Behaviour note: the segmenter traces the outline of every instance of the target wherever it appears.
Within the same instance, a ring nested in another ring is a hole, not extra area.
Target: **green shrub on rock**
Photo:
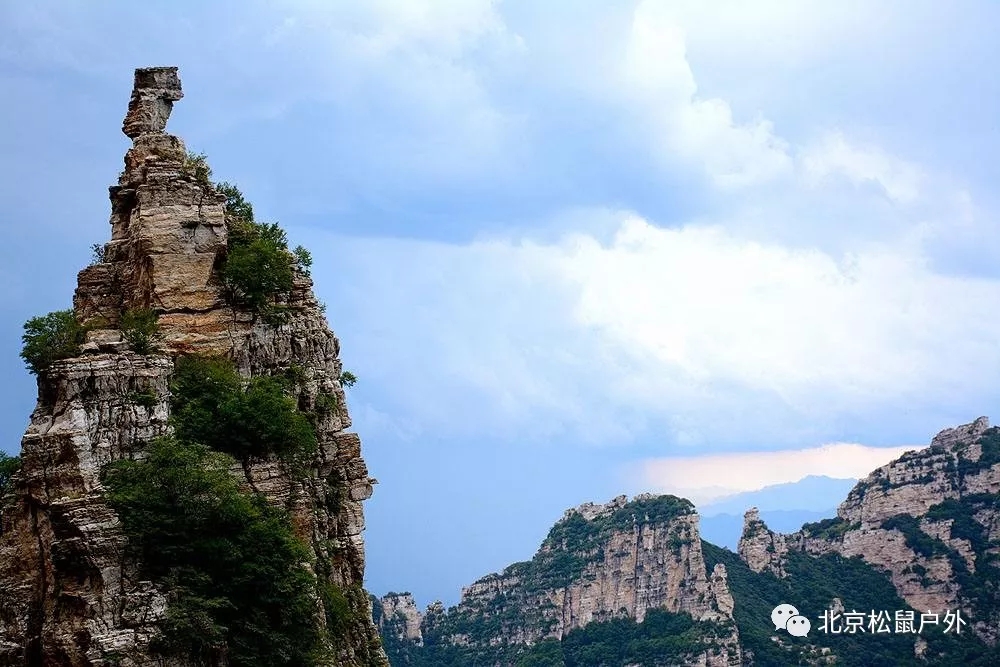
[[[13,477],[20,469],[21,465],[21,458],[18,456],[10,456],[0,451],[0,496],[7,492]]]
[[[256,312],[263,312],[276,296],[290,292],[294,278],[294,259],[288,250],[286,233],[275,223],[268,224],[243,221],[235,221],[230,225],[229,250],[222,272],[222,278],[232,300]]]
[[[73,357],[79,355],[79,347],[85,340],[86,329],[77,321],[73,309],[51,312],[44,316],[34,317],[24,324],[24,333],[22,337],[23,347],[20,355],[32,374],[38,375],[57,360]]]
[[[258,377],[245,382],[228,360],[196,357],[183,357],[178,360],[171,386],[173,421],[177,436],[182,439],[201,443],[217,451],[225,452],[243,461],[267,458],[271,456],[290,457],[315,450],[316,436],[309,419],[297,409],[297,402],[285,393],[286,381],[273,377]]]
[[[181,169],[181,173],[186,176],[190,177],[203,184],[208,185],[212,175],[212,171],[207,162],[207,156],[204,154],[198,154],[188,151],[182,164]]]
[[[316,595],[332,596],[331,590],[318,591],[315,579],[302,564],[309,560],[308,548],[295,536],[287,513],[268,504],[263,496],[244,492],[230,470],[234,462],[230,457],[200,445],[166,437],[152,442],[144,461],[123,460],[113,463],[103,472],[108,501],[120,516],[133,555],[141,565],[142,575],[160,583],[169,591],[167,614],[154,648],[165,655],[180,656],[200,664],[220,664],[223,657],[231,667],[264,665],[304,667],[317,664],[322,638],[316,623]]]
[[[122,317],[120,325],[123,337],[137,354],[146,355],[156,351],[156,343],[160,338],[157,314],[152,309],[146,308],[128,310]]]

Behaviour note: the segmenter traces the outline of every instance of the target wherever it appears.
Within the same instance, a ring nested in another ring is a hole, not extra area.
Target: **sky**
[[[371,472],[380,482],[367,506],[367,585],[374,594],[410,589],[420,604],[456,601],[462,585],[531,555],[565,507],[646,491],[683,494],[698,503],[816,475],[855,479],[947,428],[991,413],[1000,396],[998,200],[1000,81],[995,75],[1000,5],[990,2],[569,1],[410,0],[93,3],[0,3],[0,187],[6,243],[0,245],[0,449],[15,453],[35,400],[35,385],[18,358],[22,322],[34,315],[67,307],[91,244],[110,238],[108,193],[129,143],[120,131],[135,66],[178,65],[186,97],[176,104],[167,129],[207,156],[217,178],[238,183],[260,218],[278,221],[315,255],[314,278],[347,367],[359,377],[348,402]]]

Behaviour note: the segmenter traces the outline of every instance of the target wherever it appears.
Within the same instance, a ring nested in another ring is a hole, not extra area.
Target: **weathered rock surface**
[[[103,261],[81,271],[73,304],[78,319],[93,327],[79,357],[58,362],[39,377],[39,399],[22,443],[22,469],[3,503],[0,542],[0,664],[42,666],[171,665],[150,656],[146,648],[165,609],[164,591],[138,578],[136,564],[128,561],[118,519],[104,500],[99,471],[110,461],[141,456],[144,442],[168,432],[168,383],[176,353],[228,354],[246,377],[280,373],[296,366],[304,375],[297,388],[299,404],[311,409],[320,393],[336,397],[336,405],[316,424],[320,447],[305,482],[298,482],[275,461],[233,471],[275,503],[291,509],[297,531],[312,547],[318,574],[346,590],[355,620],[338,652],[337,666],[386,665],[367,596],[361,590],[365,564],[362,501],[371,496],[373,484],[362,457],[359,437],[345,430],[351,425],[340,377],[339,344],[322,314],[308,276],[299,274],[288,302],[289,321],[276,327],[227,306],[213,269],[227,252],[224,196],[184,171],[185,146],[179,138],[162,133],[174,102],[183,97],[176,68],[139,69],[123,130],[133,140],[119,184],[111,188],[111,240],[105,247]],[[121,313],[132,307],[151,307],[159,314],[163,338],[161,354],[141,356],[129,350],[117,329]],[[153,406],[139,405],[134,396],[141,392],[156,395]]]
[[[996,643],[999,622],[997,592],[969,582],[986,559],[991,564],[1000,547],[1000,429],[990,427],[987,417],[981,417],[972,423],[939,432],[928,448],[909,452],[876,470],[856,485],[838,509],[836,520],[805,525],[800,532],[785,536],[768,530],[753,507],[747,512],[738,554],[756,572],[769,571],[780,577],[786,576],[784,564],[789,552],[795,550],[817,555],[833,552],[849,557],[858,556],[887,573],[900,596],[915,609],[943,612],[954,608],[972,617],[974,630],[985,642]]]
[[[642,495],[630,502],[622,495],[604,506],[588,503],[570,511],[555,525],[533,561],[514,564],[501,573],[489,575],[463,589],[460,604],[446,612],[439,604],[428,610],[422,620],[422,638],[434,635],[441,641],[464,646],[529,645],[546,638],[560,638],[593,622],[628,616],[641,623],[651,608],[688,613],[697,621],[716,621],[724,628],[723,635],[715,638],[721,649],[694,649],[685,665],[720,665],[741,664],[739,638],[733,618],[734,601],[728,586],[725,565],[719,564],[708,575],[698,530],[698,517],[688,502],[668,496],[659,497]],[[382,598],[384,613],[397,608],[396,599]],[[671,505],[665,513],[662,502]]]
[[[411,594],[407,593],[389,593],[380,599],[381,609],[379,627],[382,636],[392,636],[402,641],[410,641],[417,645],[422,645],[423,641],[421,626],[422,617]]]

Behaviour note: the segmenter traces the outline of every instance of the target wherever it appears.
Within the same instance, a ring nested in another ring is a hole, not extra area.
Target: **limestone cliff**
[[[345,430],[351,426],[340,378],[339,344],[324,318],[307,274],[299,271],[286,302],[284,324],[268,323],[227,303],[216,273],[228,250],[224,198],[206,179],[191,171],[183,141],[163,132],[174,103],[183,97],[176,68],[138,69],[123,131],[132,141],[119,182],[111,188],[111,237],[96,263],[80,272],[73,303],[76,318],[91,329],[78,357],[58,361],[38,377],[38,401],[21,444],[22,468],[3,501],[0,543],[0,664],[42,666],[154,665],[181,664],[153,659],[147,648],[166,607],[165,592],[137,576],[137,565],[128,559],[120,521],[104,500],[100,472],[106,464],[124,458],[141,458],[144,443],[169,431],[169,381],[177,354],[228,355],[245,378],[282,373],[294,367],[303,374],[295,390],[299,405],[312,407],[320,394],[336,397],[335,409],[324,411],[316,424],[319,449],[303,482],[272,460],[233,470],[251,487],[291,512],[297,533],[311,548],[317,574],[345,590],[355,620],[336,648],[338,665],[387,665],[371,615],[370,600],[361,590],[365,564],[362,501],[370,497],[375,481],[368,476],[358,436]],[[124,342],[118,325],[121,314],[131,308],[151,308],[158,314],[163,340],[159,354],[139,355]],[[143,405],[133,399],[138,391],[156,398]]]
[[[734,601],[727,584],[726,566],[719,564],[707,572],[698,529],[698,516],[689,502],[672,496],[643,496],[628,501],[624,495],[605,505],[586,504],[570,511],[554,526],[533,560],[512,565],[501,573],[488,575],[464,589],[459,605],[446,611],[434,604],[422,618],[420,635],[411,626],[416,609],[411,600],[392,595],[382,599],[382,628],[393,627],[395,639],[420,639],[427,644],[477,648],[502,647],[485,658],[483,652],[474,653],[481,664],[510,665],[523,647],[532,646],[548,638],[559,639],[591,624],[625,617],[641,623],[654,610],[687,614],[707,629],[701,639],[694,640],[676,664],[705,665],[741,664],[739,639],[733,619]]]
[[[858,556],[887,574],[901,598],[915,609],[935,611],[958,609],[971,618],[976,633],[987,642],[995,645],[1000,624],[1000,595],[996,583],[1000,573],[997,562],[1000,551],[1000,431],[983,416],[972,423],[938,433],[928,448],[912,451],[876,470],[858,484],[839,507],[836,519],[805,525],[801,531],[790,535],[775,534],[764,525],[755,509],[748,510],[738,553],[752,570],[786,576],[786,565],[790,552],[801,552],[816,555],[834,553],[847,557]]]

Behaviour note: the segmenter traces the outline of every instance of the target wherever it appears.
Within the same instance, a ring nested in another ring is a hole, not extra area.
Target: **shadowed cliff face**
[[[1000,555],[1000,431],[983,416],[972,423],[940,432],[928,448],[908,453],[878,469],[856,485],[838,509],[837,518],[805,526],[798,533],[783,535],[770,531],[753,508],[747,514],[738,553],[754,572],[770,572],[784,578],[789,552],[802,552],[815,555],[835,553],[848,557],[858,556],[887,574],[900,597],[914,609],[938,611],[959,609],[968,616],[977,635],[991,645],[997,642],[1000,619],[1000,567],[996,564]]]
[[[463,590],[460,603],[446,612],[439,603],[419,615],[410,594],[389,594],[380,600],[379,619],[383,635],[401,647],[400,655],[410,650],[408,645],[431,647],[411,649],[434,665],[428,652],[443,644],[467,650],[467,663],[512,665],[529,647],[545,639],[560,639],[577,629],[612,619],[632,619],[641,623],[652,610],[689,614],[695,622],[704,622],[705,634],[692,641],[678,664],[703,665],[741,664],[739,638],[733,619],[733,599],[729,590],[725,565],[719,564],[707,571],[695,511],[688,501],[670,496],[640,496],[629,502],[623,495],[604,505],[587,504],[566,512],[564,518],[554,526],[533,560],[512,565],[500,573],[486,576]]]
[[[81,271],[73,304],[77,320],[92,327],[78,357],[57,362],[39,376],[39,399],[22,442],[22,467],[3,503],[0,543],[0,664],[41,666],[156,665],[183,664],[153,660],[147,647],[166,608],[165,592],[137,577],[138,565],[127,558],[119,521],[104,499],[99,473],[108,462],[141,457],[144,443],[169,431],[169,382],[176,354],[227,355],[245,377],[279,374],[294,368],[300,377],[294,388],[299,406],[311,410],[320,395],[336,397],[334,409],[316,410],[318,449],[303,482],[276,461],[257,462],[233,471],[251,488],[291,511],[296,532],[311,548],[316,572],[345,591],[353,620],[336,647],[338,665],[387,665],[371,616],[370,600],[361,588],[364,571],[363,501],[370,497],[375,480],[369,478],[357,435],[345,431],[351,425],[340,380],[339,344],[321,312],[308,276],[299,272],[285,305],[288,320],[278,326],[227,306],[216,271],[228,248],[224,196],[186,169],[184,142],[163,132],[173,105],[182,95],[176,68],[139,69],[123,130],[133,141],[119,183],[111,188],[111,238],[99,262]],[[131,350],[118,329],[121,314],[130,308],[152,308],[158,315],[163,338],[160,353],[142,356]],[[156,400],[135,403],[136,392],[152,393]]]

